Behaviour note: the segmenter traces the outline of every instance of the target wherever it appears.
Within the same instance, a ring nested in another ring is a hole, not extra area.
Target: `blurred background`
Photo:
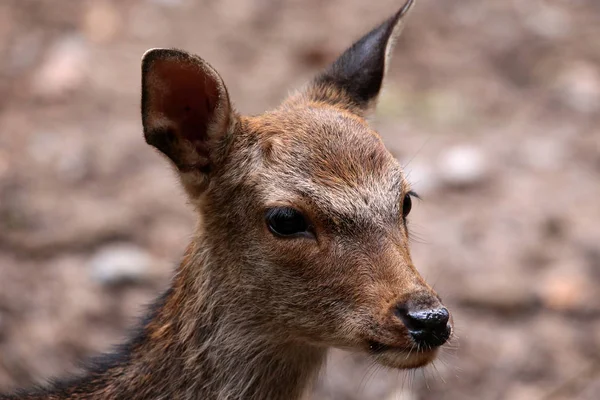
[[[415,264],[453,310],[458,338],[433,367],[410,373],[377,369],[361,356],[335,351],[313,399],[433,399],[588,400],[600,398],[600,8],[598,0],[419,0],[398,43],[374,123],[424,200],[415,205],[410,225],[416,236],[412,245]],[[201,55],[220,71],[240,112],[257,113],[276,105],[292,89],[303,84],[357,38],[397,10],[403,0],[95,0],[1,0],[0,11],[0,392],[77,370],[76,363],[123,340],[144,308],[165,286],[191,235],[194,217],[166,161],[143,142],[139,113],[140,57],[147,48],[176,46]]]

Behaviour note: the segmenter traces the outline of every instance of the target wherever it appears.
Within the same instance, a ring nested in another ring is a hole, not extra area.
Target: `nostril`
[[[440,346],[447,342],[451,334],[451,328],[449,324],[434,330],[428,330],[410,331],[410,334],[413,339],[419,346],[423,346],[428,348],[432,348]]]

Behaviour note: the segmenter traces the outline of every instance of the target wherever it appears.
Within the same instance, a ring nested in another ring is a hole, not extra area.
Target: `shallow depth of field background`
[[[453,310],[458,338],[433,367],[410,374],[373,367],[360,355],[334,352],[313,399],[593,400],[600,391],[600,3],[596,0],[420,0],[399,40],[374,122],[394,155],[400,160],[423,201],[416,203],[409,223],[416,237],[412,246],[415,264]],[[1,0],[0,5],[0,392],[75,370],[77,362],[122,340],[144,307],[165,285],[193,230],[194,218],[167,162],[143,142],[139,113],[140,57],[151,47],[179,47],[199,54],[219,70],[239,111],[254,114],[273,106],[330,61],[349,44],[399,8],[403,0],[196,0]]]

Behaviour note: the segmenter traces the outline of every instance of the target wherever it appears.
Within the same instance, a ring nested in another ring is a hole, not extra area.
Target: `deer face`
[[[439,347],[447,341],[452,331],[449,314],[437,295],[419,275],[409,256],[407,219],[411,208],[412,192],[400,166],[385,148],[378,134],[369,127],[363,116],[376,100],[382,84],[393,39],[413,1],[409,1],[397,14],[358,41],[304,90],[291,97],[275,110],[256,117],[240,117],[232,110],[225,86],[217,73],[200,58],[177,50],[151,50],[144,56],[142,110],[146,140],[173,160],[191,200],[202,215],[204,234],[221,260],[229,260],[221,267],[245,304],[242,308],[249,318],[288,341],[363,350],[385,365],[400,368],[420,367],[433,360]]]

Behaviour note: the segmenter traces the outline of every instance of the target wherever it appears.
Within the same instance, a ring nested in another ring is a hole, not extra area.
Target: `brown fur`
[[[255,117],[243,117],[233,112],[225,86],[217,73],[200,58],[177,50],[148,51],[143,60],[142,111],[146,140],[172,159],[192,203],[201,217],[194,237],[168,291],[157,304],[137,336],[122,350],[122,355],[90,369],[82,379],[14,397],[24,399],[300,399],[317,374],[330,346],[369,353],[380,363],[397,368],[415,368],[434,360],[437,350],[416,349],[395,308],[408,301],[429,307],[440,306],[439,298],[418,273],[410,258],[407,224],[402,215],[402,202],[410,188],[398,163],[385,148],[378,134],[365,122],[364,115],[375,98],[357,97],[350,87],[335,83],[336,74],[317,80],[274,110]],[[315,238],[279,238],[270,233],[265,222],[265,210],[277,206],[290,206],[302,211],[314,225]],[[394,32],[411,3],[384,25],[379,43],[387,58]],[[381,65],[381,72],[365,77],[366,93],[381,84],[386,65]],[[370,348],[374,342],[394,348],[378,354]]]

